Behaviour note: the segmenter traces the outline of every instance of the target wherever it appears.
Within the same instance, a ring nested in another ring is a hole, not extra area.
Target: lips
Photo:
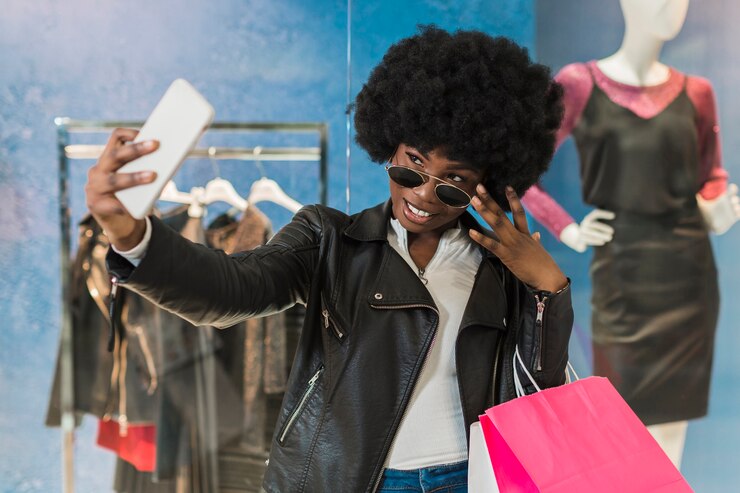
[[[404,214],[409,221],[419,224],[424,224],[428,222],[434,218],[438,214],[428,212],[409,203],[408,201],[404,200]]]

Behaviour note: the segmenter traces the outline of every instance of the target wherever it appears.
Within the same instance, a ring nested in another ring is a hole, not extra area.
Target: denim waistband
[[[410,470],[385,469],[380,487],[381,491],[404,490],[430,492],[440,489],[467,485],[468,460],[464,461]]]

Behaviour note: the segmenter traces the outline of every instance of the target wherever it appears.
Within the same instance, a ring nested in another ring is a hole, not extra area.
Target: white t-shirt
[[[439,242],[436,253],[423,271],[423,276],[427,281],[426,285],[439,311],[439,324],[436,335],[389,454],[387,468],[405,470],[457,462],[467,460],[467,442],[458,384],[455,357],[455,345],[462,316],[473,288],[474,280],[482,258],[480,250],[464,231],[457,227],[444,232]],[[397,220],[391,219],[388,237],[389,243],[404,259],[415,272],[420,272],[408,252],[407,233]]]

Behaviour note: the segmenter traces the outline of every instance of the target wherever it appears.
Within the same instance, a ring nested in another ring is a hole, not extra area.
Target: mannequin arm
[[[730,228],[740,217],[740,200],[738,197],[738,187],[734,184],[730,184],[726,191],[715,198],[710,200],[704,199],[701,194],[697,194],[697,202],[707,228],[718,235],[727,232]]]
[[[601,221],[614,219],[615,216],[613,212],[600,209],[595,209],[585,216],[580,224],[574,222],[566,226],[561,232],[559,236],[560,241],[574,250],[580,253],[584,252],[588,246],[601,246],[612,240],[614,232],[613,228]]]

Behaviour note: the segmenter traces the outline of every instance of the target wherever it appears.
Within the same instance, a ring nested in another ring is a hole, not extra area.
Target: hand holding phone
[[[159,148],[153,152],[140,157],[118,168],[118,173],[131,173],[141,171],[153,171],[157,173],[157,177],[153,182],[117,191],[114,195],[134,218],[141,219],[147,215],[166,184],[170,180],[214,118],[214,109],[202,95],[185,80],[177,79],[169,87],[139,132],[133,144],[151,140],[159,140]]]

